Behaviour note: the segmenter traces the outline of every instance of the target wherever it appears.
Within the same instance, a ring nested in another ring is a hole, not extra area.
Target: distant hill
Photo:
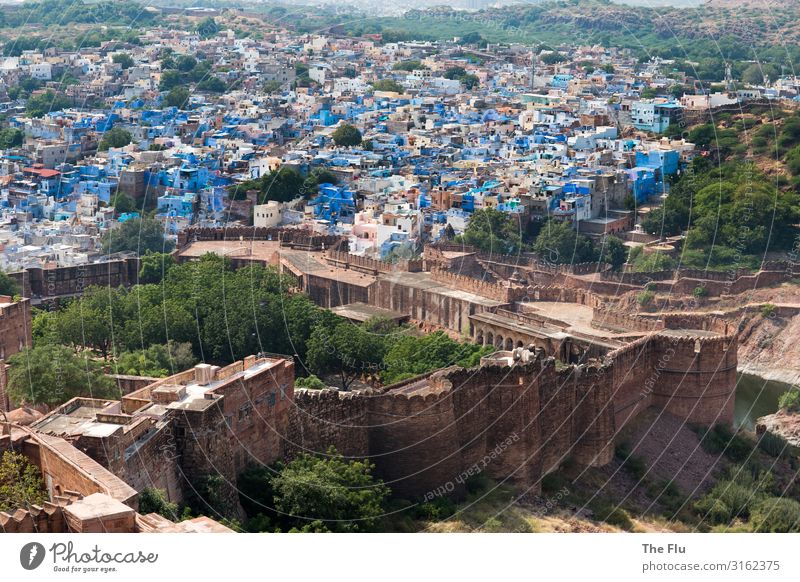
[[[344,26],[349,33],[381,33],[391,38],[446,39],[476,32],[489,42],[513,42],[529,44],[597,44],[626,47],[636,50],[645,58],[656,55],[665,58],[696,60],[714,58],[729,61],[761,60],[791,67],[800,56],[800,25],[800,0],[714,0],[701,4],[694,0],[669,0],[695,6],[635,6],[603,0],[572,0],[518,4],[467,12],[441,6],[408,11],[399,17],[353,19]]]

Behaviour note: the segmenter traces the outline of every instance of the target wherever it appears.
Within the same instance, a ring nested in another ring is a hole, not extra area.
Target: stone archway
[[[506,338],[505,346],[505,350],[508,351],[512,351],[514,347],[514,343],[513,338],[508,337],[510,338]]]
[[[479,329],[477,332],[476,338],[475,340],[477,344],[482,346],[485,345],[484,342],[484,333],[483,329]]]
[[[495,344],[494,344],[496,348],[502,350],[504,345],[504,340],[503,336],[498,334],[495,338]]]
[[[494,336],[493,334],[490,330],[487,334],[486,339],[486,343],[483,345],[487,345],[494,346]]]
[[[520,348],[524,348],[524,342],[521,340],[519,340],[516,345],[516,347]]]

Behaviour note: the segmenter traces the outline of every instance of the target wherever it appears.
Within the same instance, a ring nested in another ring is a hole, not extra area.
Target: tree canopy
[[[15,281],[4,272],[0,270],[0,295],[4,295],[12,297],[17,294],[19,290],[17,285]]]
[[[362,140],[361,132],[354,126],[349,124],[342,124],[336,129],[332,135],[335,144],[340,147],[352,147],[360,144]]]
[[[492,208],[486,208],[474,212],[464,233],[456,237],[456,241],[473,246],[483,251],[502,254],[516,254],[522,250],[522,227],[512,216]]]
[[[24,141],[24,134],[20,129],[8,127],[0,130],[0,149],[7,149],[21,146]]]
[[[112,127],[111,129],[105,132],[98,146],[99,151],[104,151],[110,148],[118,148],[123,147],[131,143],[132,139],[131,133],[126,130],[119,127]]]
[[[390,490],[383,482],[373,476],[374,466],[366,461],[345,459],[331,448],[325,456],[301,455],[287,464],[278,464],[272,468],[257,467],[244,472],[240,477],[238,483],[242,504],[251,519],[248,524],[251,531],[355,532],[367,532],[376,531],[385,512]]]
[[[171,251],[174,247],[174,243],[165,238],[163,227],[158,220],[144,218],[136,218],[125,221],[117,227],[106,232],[102,238],[103,249],[105,253],[132,252],[142,255],[149,251],[154,252],[164,252]]]
[[[113,380],[105,375],[101,364],[90,358],[88,354],[79,354],[65,346],[46,344],[32,348],[27,348],[9,358],[8,386],[6,391],[13,403],[30,405],[43,404],[53,407],[57,406],[77,396],[100,398],[118,397],[117,388]]]
[[[545,260],[559,264],[570,264],[588,262],[596,260],[594,245],[588,237],[580,234],[567,222],[555,220],[549,220],[543,226],[533,245],[533,250]]]
[[[12,513],[17,509],[22,508],[27,509],[33,505],[42,506],[49,498],[39,469],[30,463],[24,455],[11,451],[4,451],[0,457],[0,511]]]

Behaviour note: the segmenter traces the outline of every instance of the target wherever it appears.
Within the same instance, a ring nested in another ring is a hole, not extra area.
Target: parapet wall
[[[30,298],[48,299],[63,296],[81,295],[88,286],[106,286],[110,287],[129,286],[138,283],[138,274],[140,266],[140,261],[136,256],[123,259],[75,266],[49,268],[45,269],[37,267],[28,269],[10,274],[21,290],[23,296]]]
[[[397,272],[418,272],[422,271],[423,263],[422,259],[404,260],[393,263],[388,262],[357,255],[353,255],[348,252],[336,250],[331,250],[326,253],[326,259],[329,263],[339,267],[351,269],[360,272],[376,275],[380,273]]]
[[[659,319],[643,317],[602,308],[593,308],[593,316],[591,324],[594,327],[604,329],[624,330],[650,332],[664,328],[664,322]]]
[[[508,303],[514,300],[514,289],[506,285],[492,283],[466,276],[449,272],[439,268],[432,268],[431,275],[434,280],[451,285],[457,286],[461,290],[492,299],[499,302]]]
[[[292,228],[275,228],[247,226],[219,227],[198,227],[194,226],[183,230],[178,234],[178,250],[195,241],[256,240],[270,240],[279,241],[281,246],[309,250],[320,250],[332,248],[342,242],[342,237],[335,235],[322,235],[313,233],[307,230]]]

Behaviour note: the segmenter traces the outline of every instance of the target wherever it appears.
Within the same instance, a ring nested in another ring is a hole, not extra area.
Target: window
[[[274,391],[273,391],[269,393],[268,400],[268,405],[271,406],[275,406],[276,402],[276,395]]]

